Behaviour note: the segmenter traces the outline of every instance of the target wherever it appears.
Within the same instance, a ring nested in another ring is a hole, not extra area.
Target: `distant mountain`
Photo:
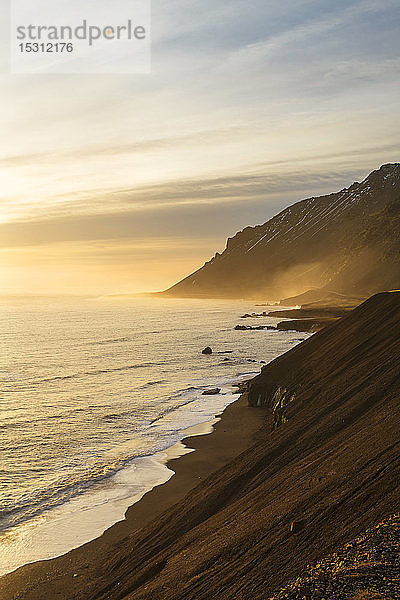
[[[218,253],[200,269],[164,292],[162,294],[179,297],[216,297],[280,299],[301,294],[311,289],[354,296],[366,296],[381,290],[400,288],[400,163],[385,164],[362,181],[333,194],[303,200],[286,209],[262,225],[246,228],[228,240],[226,248],[222,254]]]

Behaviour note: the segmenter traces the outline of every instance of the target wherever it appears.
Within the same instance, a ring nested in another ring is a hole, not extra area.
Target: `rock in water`
[[[204,395],[215,395],[220,393],[221,389],[219,388],[212,388],[214,389],[206,390],[201,394]]]
[[[202,350],[202,354],[206,355],[210,355],[212,354],[212,350],[211,347],[206,347],[206,348]]]

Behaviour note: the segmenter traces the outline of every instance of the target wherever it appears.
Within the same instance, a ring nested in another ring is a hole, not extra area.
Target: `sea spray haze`
[[[0,302],[1,344],[0,500],[1,556],[0,571],[4,572],[32,560],[56,555],[92,538],[122,516],[127,506],[145,490],[167,479],[172,474],[150,457],[182,439],[186,428],[211,419],[237,397],[233,384],[241,377],[260,369],[260,360],[270,361],[306,336],[290,332],[266,331],[234,331],[239,315],[252,306],[239,301],[182,300],[150,298],[86,300],[54,299],[4,300]],[[203,390],[218,385],[222,391],[220,395],[202,396]],[[209,344],[215,350],[211,356],[203,356],[200,351]],[[263,322],[275,325],[276,319],[266,318]]]
[[[264,297],[280,299],[300,294],[314,288],[365,297],[375,292],[387,289],[397,289],[400,285],[400,163],[385,164],[374,171],[360,183],[356,182],[349,187],[327,195],[305,199],[290,206],[264,224],[253,227],[247,227],[228,240],[226,248],[222,254],[218,253],[200,269],[172,287],[164,294],[181,297]]]

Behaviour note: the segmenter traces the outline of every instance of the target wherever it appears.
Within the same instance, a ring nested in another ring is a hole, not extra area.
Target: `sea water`
[[[260,371],[263,361],[267,363],[305,338],[306,334],[275,331],[234,331],[242,313],[264,310],[244,301],[163,299],[159,298],[4,298],[0,303],[0,575],[27,563],[60,555],[98,536],[109,526],[122,518],[127,508],[155,486],[166,482],[174,473],[164,464],[172,447],[177,455],[188,451],[179,441],[190,434],[211,432],[212,427],[191,429],[210,422],[238,397],[236,383]],[[276,318],[251,319],[252,324],[276,324]],[[203,391],[217,387],[222,388],[219,395],[203,395]],[[205,345],[213,348],[213,355],[201,355]]]

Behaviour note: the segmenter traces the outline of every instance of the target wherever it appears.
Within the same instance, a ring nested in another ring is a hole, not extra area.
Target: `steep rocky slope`
[[[400,497],[399,458],[399,400],[400,356],[399,352],[400,292],[377,294],[338,322],[326,328],[267,366],[249,385],[249,403],[265,408],[266,428],[255,445],[201,483],[172,508],[124,541],[80,591],[85,600],[184,600],[207,600],[212,597],[222,600],[265,600],[301,573],[306,564],[324,557],[398,510]]]
[[[303,600],[308,597],[314,600],[378,600],[399,600],[400,596],[400,519],[398,515],[387,519],[375,527],[365,532],[359,537],[345,545],[338,552],[307,568],[304,574],[296,580],[292,582],[270,600]]]
[[[365,297],[375,292],[400,288],[400,163],[385,165],[373,172],[361,183],[355,183],[350,187],[326,196],[303,200],[286,209],[263,225],[246,228],[228,240],[225,252],[219,254],[197,271],[168,290],[164,294],[183,297],[250,297],[278,299],[303,293],[311,288],[323,288],[330,291]]]

